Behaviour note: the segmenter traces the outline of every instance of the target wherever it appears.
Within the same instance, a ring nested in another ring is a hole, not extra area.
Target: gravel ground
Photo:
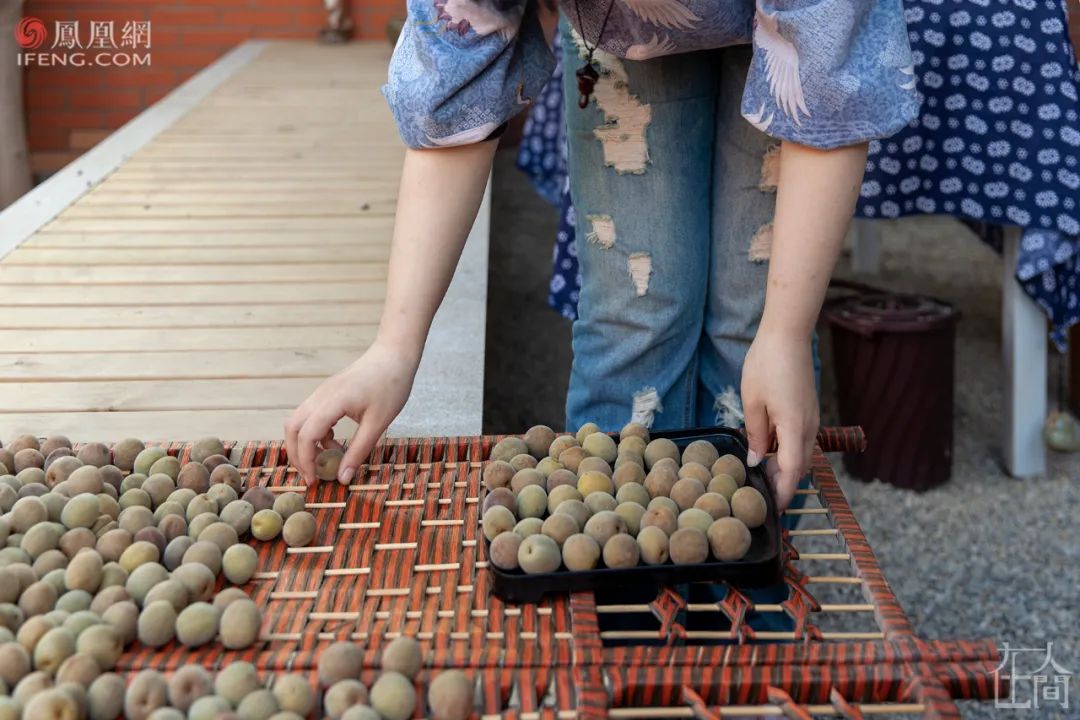
[[[1018,482],[1005,475],[1001,465],[1002,369],[1000,353],[1001,259],[953,220],[918,218],[883,225],[883,272],[875,278],[854,277],[843,259],[837,275],[889,288],[929,294],[955,304],[964,313],[958,329],[954,467],[952,481],[921,495],[881,483],[864,483],[839,474],[846,493],[888,579],[920,636],[932,639],[988,637],[1021,649],[1053,645],[1053,659],[1072,673],[1080,673],[1080,541],[1071,521],[1080,499],[1080,456],[1053,456],[1048,476]],[[521,431],[537,421],[560,427],[569,361],[569,324],[546,307],[546,288],[556,221],[555,213],[531,191],[525,178],[513,168],[513,154],[502,150],[497,161],[493,211],[485,397],[485,431]],[[1080,718],[1074,686],[1071,710],[1015,711],[994,710],[992,704],[962,703],[965,718]],[[823,419],[835,419],[835,383],[829,371],[828,332],[823,333]]]
[[[951,482],[921,495],[880,483],[867,484],[841,475],[842,485],[889,581],[919,634],[926,638],[989,637],[1015,648],[1042,648],[1053,641],[1053,659],[1073,674],[1080,672],[1080,541],[1073,518],[1080,499],[1080,456],[1051,455],[1047,476],[1018,482],[1003,472],[1001,437],[1004,405],[1000,337],[1001,259],[956,222],[935,218],[917,218],[884,225],[883,268],[879,278],[855,277],[843,262],[837,275],[893,289],[925,293],[954,303],[964,315],[958,327],[954,467]],[[965,703],[964,717],[1080,717],[1074,692],[1072,710],[1004,711],[985,704]],[[832,378],[826,375],[823,402],[824,419],[835,418]],[[1050,377],[1054,379],[1060,359],[1054,354]]]

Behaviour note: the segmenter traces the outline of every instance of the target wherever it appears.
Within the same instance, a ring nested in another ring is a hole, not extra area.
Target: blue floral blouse
[[[610,16],[599,43],[600,49],[624,59],[637,60],[684,52],[752,42],[755,52],[740,108],[748,121],[771,136],[823,149],[891,136],[917,116],[919,108],[914,69],[900,0],[724,0],[563,0],[563,10],[580,37],[594,43],[610,1]],[[408,0],[408,18],[395,49],[384,91],[406,145],[417,148],[459,145],[485,140],[538,96],[551,75],[555,63],[530,0]],[[579,8],[585,33],[577,26]]]
[[[999,0],[991,5],[984,0],[905,0],[905,13],[920,92],[924,95],[921,116],[888,140],[870,142],[868,163],[856,214],[865,218],[890,218],[923,213],[943,213],[960,218],[988,243],[1001,251],[1004,225],[1020,226],[1023,231],[1015,273],[1023,289],[1049,316],[1052,340],[1064,351],[1068,329],[1080,321],[1080,65],[1067,33],[1068,9],[1064,0]],[[567,318],[575,319],[580,285],[575,236],[575,216],[567,180],[561,78],[558,68],[526,122],[517,162],[544,197],[561,210],[548,304]]]

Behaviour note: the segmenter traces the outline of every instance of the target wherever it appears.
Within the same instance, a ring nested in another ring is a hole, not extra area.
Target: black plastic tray
[[[623,569],[598,568],[588,571],[569,571],[564,568],[552,573],[530,575],[518,570],[508,572],[488,564],[493,579],[492,594],[507,602],[520,603],[536,603],[546,594],[604,590],[608,591],[622,588],[639,590],[648,585],[659,587],[682,583],[727,581],[742,587],[762,587],[777,584],[782,578],[782,548],[780,520],[772,490],[760,467],[747,470],[747,483],[760,491],[766,500],[768,511],[766,522],[760,527],[751,530],[751,546],[742,560],[727,562],[712,560],[700,564],[643,566]],[[681,450],[694,440],[706,440],[712,442],[721,454],[733,454],[745,463],[746,449],[745,440],[739,432],[725,428],[703,428],[650,434],[652,438],[670,438]],[[490,543],[484,538],[486,552]]]

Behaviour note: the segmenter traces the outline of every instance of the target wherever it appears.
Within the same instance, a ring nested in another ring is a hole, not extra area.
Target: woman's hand
[[[755,466],[765,458],[775,434],[779,453],[765,466],[782,510],[790,503],[798,483],[808,469],[819,421],[811,345],[812,333],[844,235],[856,203],[867,154],[866,144],[821,151],[785,141],[782,146],[767,291],[760,327],[744,363],[742,386],[744,417],[750,444],[748,464]]]
[[[407,150],[402,170],[388,271],[386,298],[376,340],[358,360],[320,385],[295,411],[285,425],[288,454],[309,486],[315,483],[315,458],[320,448],[336,447],[332,428],[344,416],[359,424],[339,467],[338,482],[351,483],[360,464],[407,401],[433,317],[443,299],[484,194],[497,142],[493,141],[436,150]]]
[[[766,472],[772,482],[780,510],[785,509],[791,501],[798,483],[808,470],[819,423],[819,409],[814,377],[811,344],[805,337],[770,331],[762,328],[752,344],[744,365],[741,389],[745,421],[749,442],[748,465],[755,466],[763,460],[769,451],[773,434],[777,438],[778,450],[775,459],[767,464]]]
[[[367,458],[374,444],[405,405],[410,393],[419,361],[418,356],[376,341],[358,360],[325,381],[296,409],[285,425],[288,455],[308,486],[315,485],[315,458],[321,448],[339,447],[333,436],[334,425],[344,417],[351,418],[358,426],[339,467],[338,481],[343,484],[351,483],[358,467]]]

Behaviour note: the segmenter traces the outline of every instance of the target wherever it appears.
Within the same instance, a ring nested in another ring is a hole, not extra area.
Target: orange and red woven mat
[[[279,542],[258,544],[260,569],[246,589],[264,609],[263,643],[244,651],[222,651],[218,645],[195,650],[176,645],[132,651],[121,660],[120,670],[169,669],[193,662],[216,668],[242,658],[268,671],[313,671],[321,649],[338,640],[362,643],[373,680],[383,645],[401,633],[417,637],[427,652],[426,674],[446,667],[468,668],[480,681],[484,717],[511,719],[710,718],[765,715],[867,717],[882,713],[930,718],[959,718],[954,699],[992,699],[999,655],[993,641],[928,642],[917,637],[891,590],[823,452],[860,450],[865,440],[857,428],[822,431],[804,506],[788,512],[801,516],[798,528],[785,533],[785,580],[791,591],[783,604],[759,604],[732,587],[720,601],[696,602],[664,588],[649,600],[610,602],[589,592],[549,598],[536,605],[509,605],[490,595],[479,516],[482,465],[497,437],[397,439],[379,445],[352,487],[325,482],[305,494],[319,525],[316,538],[309,547],[287,548]],[[283,442],[238,444],[229,448],[248,485],[261,484],[276,492],[306,492],[287,460]],[[753,630],[749,620],[781,612],[792,620],[780,631]],[[612,620],[631,613],[648,621],[632,630]],[[183,458],[190,447],[173,443],[168,451]]]

